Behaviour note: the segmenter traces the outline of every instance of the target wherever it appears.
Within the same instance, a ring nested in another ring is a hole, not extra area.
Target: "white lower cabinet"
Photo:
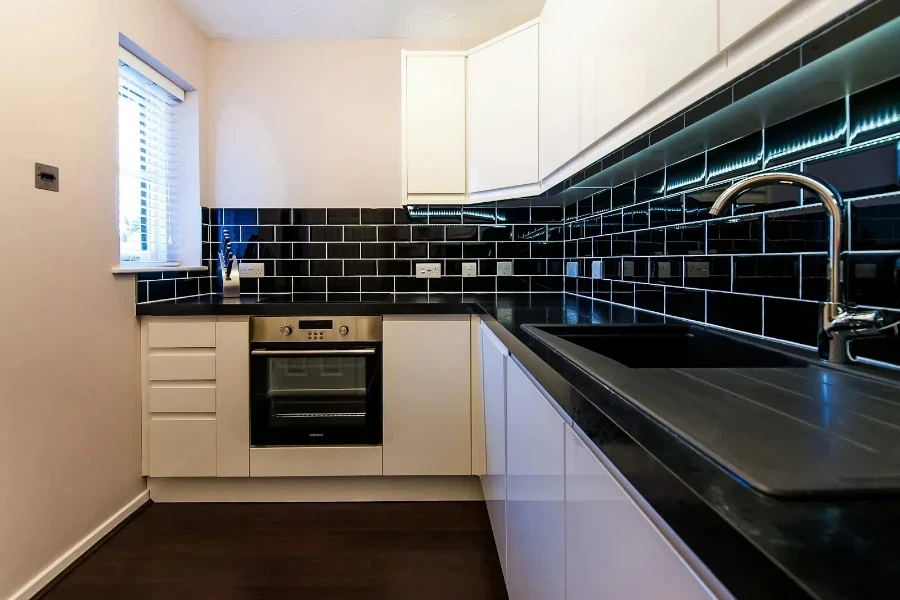
[[[715,597],[646,515],[618,483],[607,469],[570,427],[565,426],[565,455],[566,523],[565,528],[566,566],[565,570],[566,600],[652,600],[663,598],[670,600],[701,600]]]
[[[511,600],[545,600],[565,598],[565,478],[564,421],[544,396],[513,360],[507,362],[507,575],[507,586]]]
[[[507,565],[506,554],[506,368],[509,352],[488,331],[485,325],[481,325],[480,334],[482,384],[484,403],[485,451],[486,459],[485,473],[482,477],[482,487],[502,570],[506,576]]]
[[[470,353],[470,320],[468,316],[437,315],[411,318],[385,317],[383,324],[383,475],[472,475]]]
[[[149,450],[147,475],[154,477],[216,477],[216,421],[214,416],[208,416],[192,418],[172,418],[151,416],[149,426]]]

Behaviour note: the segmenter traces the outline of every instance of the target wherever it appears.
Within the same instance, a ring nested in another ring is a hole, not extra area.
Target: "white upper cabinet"
[[[471,53],[468,58],[468,85],[469,191],[476,192],[506,188],[538,182],[538,70],[539,28],[536,23],[525,28],[493,42]]]
[[[405,137],[405,188],[409,196],[424,195],[423,202],[442,200],[426,196],[455,195],[464,197],[466,192],[466,58],[463,54],[429,53],[405,53],[404,127]],[[447,201],[459,201],[460,198],[445,197]],[[413,197],[410,202],[418,201]]]
[[[744,35],[752,30],[784,7],[790,4],[792,0],[755,0],[751,2],[744,0],[719,0],[719,40],[721,49],[727,48]]]

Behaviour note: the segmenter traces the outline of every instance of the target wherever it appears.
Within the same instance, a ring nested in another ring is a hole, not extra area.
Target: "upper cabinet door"
[[[720,48],[724,49],[730,46],[741,37],[753,29],[782,8],[789,4],[792,0],[754,0],[750,3],[746,0],[719,0],[719,24]]]
[[[466,194],[466,57],[438,55],[431,56],[411,55],[406,57],[405,94],[405,118],[407,185],[407,194]]]
[[[641,0],[649,6],[645,12],[647,30],[644,41],[649,52],[646,58],[646,84],[647,100],[651,101],[670,89],[718,54],[718,0],[683,0],[676,2],[669,0]]]
[[[527,28],[475,52],[468,57],[469,147],[469,192],[492,190],[538,182],[538,76],[539,26],[535,24]]]

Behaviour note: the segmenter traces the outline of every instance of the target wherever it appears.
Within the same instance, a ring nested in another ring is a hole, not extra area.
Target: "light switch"
[[[603,261],[592,261],[592,279],[603,279]]]
[[[706,261],[689,261],[687,264],[687,278],[706,278],[710,277],[710,263]]]
[[[566,277],[579,277],[579,263],[574,261],[566,263]]]
[[[658,274],[656,275],[660,278],[671,278],[671,262],[660,262],[657,265]]]
[[[505,261],[503,262],[497,262],[497,276],[513,276],[513,265],[511,261]]]
[[[634,261],[623,261],[623,277],[634,277],[635,273],[634,272]]]
[[[466,278],[471,277],[477,277],[477,263],[473,262],[467,262],[462,264],[462,277]]]

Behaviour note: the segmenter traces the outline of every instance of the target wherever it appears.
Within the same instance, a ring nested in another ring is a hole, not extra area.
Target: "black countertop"
[[[557,324],[663,322],[663,317],[606,303],[554,294],[535,295],[454,297],[450,302],[398,296],[403,302],[316,304],[248,300],[230,301],[212,297],[137,305],[137,315],[237,315],[449,314],[476,313],[522,365],[554,399],[678,535],[737,598],[819,598],[825,600],[851,600],[900,597],[900,495],[875,495],[853,499],[778,499],[757,492],[659,422],[607,382],[599,382],[520,328],[524,324]],[[803,390],[827,411],[836,394],[845,394],[858,380],[848,370],[816,369],[823,373],[818,386]],[[656,380],[661,387],[672,384],[655,375],[646,375],[648,393]],[[894,397],[900,399],[900,387]]]

